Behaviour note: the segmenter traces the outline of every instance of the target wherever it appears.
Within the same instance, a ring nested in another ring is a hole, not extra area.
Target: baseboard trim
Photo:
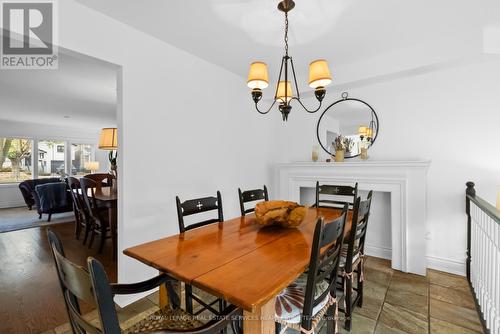
[[[392,259],[392,249],[378,246],[370,245],[366,244],[365,247],[365,253],[366,255],[385,259],[390,260]]]
[[[466,268],[465,261],[460,261],[443,258],[432,256],[427,256],[427,268],[458,275],[462,276],[466,276]]]
[[[23,202],[25,201],[1,201],[0,204],[0,209],[9,208],[13,208],[26,206],[27,205]]]

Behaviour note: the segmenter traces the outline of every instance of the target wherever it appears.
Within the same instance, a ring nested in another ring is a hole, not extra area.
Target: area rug
[[[74,216],[73,212],[69,212],[56,214],[53,214],[50,222],[47,222],[47,215],[43,215],[42,219],[39,219],[36,210],[29,210],[25,207],[0,209],[0,233],[13,231],[43,226],[72,222],[74,221]]]

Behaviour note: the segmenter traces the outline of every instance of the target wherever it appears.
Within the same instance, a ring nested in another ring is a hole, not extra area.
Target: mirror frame
[[[349,101],[356,101],[361,103],[365,105],[370,109],[374,116],[377,128],[375,135],[371,142],[370,149],[377,139],[380,127],[378,116],[374,109],[366,102],[362,100],[355,98],[349,98],[347,92],[342,93],[342,98],[336,101],[331,104],[323,111],[318,120],[316,129],[316,133],[318,142],[324,151],[330,156],[334,157],[335,155],[328,151],[328,150],[323,144],[320,139],[319,129],[320,123],[323,117],[329,109],[338,104],[342,102]],[[357,155],[349,156],[345,156],[345,159],[348,159],[357,157],[361,154],[358,153]]]

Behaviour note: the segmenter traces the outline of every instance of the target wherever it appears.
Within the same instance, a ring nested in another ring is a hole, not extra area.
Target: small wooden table
[[[341,215],[341,209],[309,208],[304,221],[299,228],[262,227],[257,224],[253,214],[192,230],[176,235],[147,243],[124,250],[125,254],[159,270],[170,274],[182,281],[222,298],[244,310],[244,333],[274,333],[274,306],[275,296],[305,270],[309,264],[314,228],[318,217],[323,216],[327,224]],[[350,230],[350,215],[345,230],[346,235]],[[166,302],[165,296],[160,296],[162,300]]]

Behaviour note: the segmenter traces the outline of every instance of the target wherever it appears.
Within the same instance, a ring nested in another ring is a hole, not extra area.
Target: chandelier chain
[[[285,12],[285,34],[284,38],[285,44],[285,55],[288,56],[288,25],[289,27],[288,18],[288,12]]]

